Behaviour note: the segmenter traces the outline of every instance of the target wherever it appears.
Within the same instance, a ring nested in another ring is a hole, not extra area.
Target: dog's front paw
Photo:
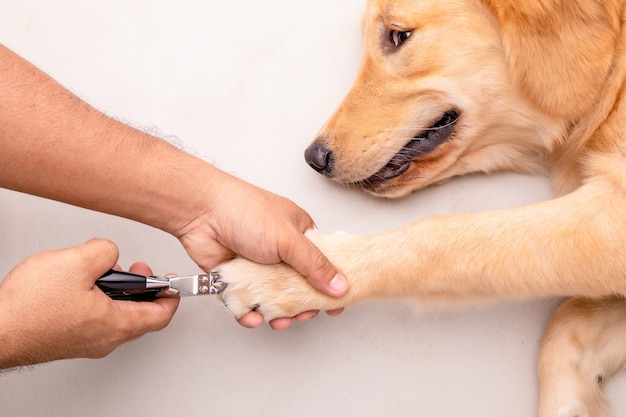
[[[217,269],[222,281],[228,284],[227,288],[220,294],[220,298],[228,309],[238,318],[251,311],[256,311],[262,314],[267,321],[280,317],[292,317],[304,311],[330,309],[342,307],[340,300],[323,295],[310,285],[307,280],[286,264],[268,265],[261,265],[242,258],[237,258],[219,266]]]
[[[626,305],[622,298],[595,299],[573,298],[561,305],[553,314],[549,322],[542,342],[539,359],[540,396],[539,417],[602,417],[607,415],[607,402],[601,390],[603,382],[623,367],[623,349],[614,347],[622,345],[624,331],[623,318],[626,311]]]

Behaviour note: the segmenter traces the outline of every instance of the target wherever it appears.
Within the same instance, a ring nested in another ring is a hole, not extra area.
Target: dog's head
[[[559,34],[538,21],[535,28],[522,26],[514,16],[515,6],[491,6],[477,0],[369,0],[363,20],[365,50],[357,78],[352,88],[338,109],[305,152],[306,162],[316,170],[339,183],[356,186],[378,196],[399,197],[431,184],[443,182],[456,175],[505,169],[543,173],[547,156],[564,136],[566,126],[591,104],[589,100],[600,88],[595,68],[589,83],[565,67],[577,57],[551,57],[549,50],[560,51],[556,45],[542,45],[549,33],[558,40]],[[610,57],[596,65],[606,73]],[[537,31],[534,38],[523,31]],[[531,62],[544,55],[544,62]],[[548,59],[559,64],[551,68]],[[564,86],[570,76],[569,82],[577,87]]]

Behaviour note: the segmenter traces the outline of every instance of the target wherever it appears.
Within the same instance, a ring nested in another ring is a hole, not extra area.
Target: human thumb
[[[119,257],[119,249],[112,241],[100,238],[94,238],[81,245],[74,248],[74,256],[78,257],[77,262],[81,266],[87,277],[91,280],[90,286],[100,277],[109,270],[116,264]]]
[[[327,295],[335,297],[339,297],[345,294],[349,287],[349,282],[344,276],[330,261],[313,242],[306,238],[301,239],[297,250],[290,253],[289,259],[282,259],[307,279],[311,285],[319,291]]]

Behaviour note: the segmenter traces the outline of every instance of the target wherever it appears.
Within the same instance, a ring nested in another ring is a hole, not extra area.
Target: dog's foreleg
[[[239,258],[220,267],[224,280],[230,284],[223,299],[238,317],[251,309],[257,309],[269,319],[317,309],[334,309],[372,298],[415,297],[422,300],[499,298],[506,297],[585,296],[597,298],[613,295],[626,295],[626,202],[626,194],[604,177],[597,177],[572,193],[557,199],[518,208],[489,212],[430,217],[387,232],[361,236],[310,232],[306,235],[327,255],[330,260],[350,280],[350,291],[342,298],[327,297],[316,291],[300,276],[286,265],[261,266]]]
[[[606,401],[600,389],[602,383],[617,372],[623,369],[626,361],[626,302],[620,298],[608,298],[600,300],[591,300],[575,298],[566,302],[556,310],[549,322],[542,343],[539,362],[540,398],[539,417],[601,417],[606,415]]]
[[[364,238],[358,256],[361,260],[358,265],[346,261],[352,268],[345,271],[348,277],[353,276],[358,280],[367,274],[378,279],[367,278],[367,284],[374,284],[380,295],[391,297],[401,296],[478,298],[485,297],[587,296],[596,297],[626,293],[626,193],[619,193],[611,189],[611,185],[600,180],[593,181],[570,194],[557,199],[518,208],[489,212],[428,218],[389,232]],[[344,259],[340,258],[336,264],[341,268]],[[333,261],[331,248],[329,255]]]

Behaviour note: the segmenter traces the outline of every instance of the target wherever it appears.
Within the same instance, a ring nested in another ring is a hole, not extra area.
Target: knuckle
[[[316,270],[327,270],[331,266],[330,261],[327,256],[322,253],[322,252],[318,251],[318,253],[314,263],[314,266]]]

